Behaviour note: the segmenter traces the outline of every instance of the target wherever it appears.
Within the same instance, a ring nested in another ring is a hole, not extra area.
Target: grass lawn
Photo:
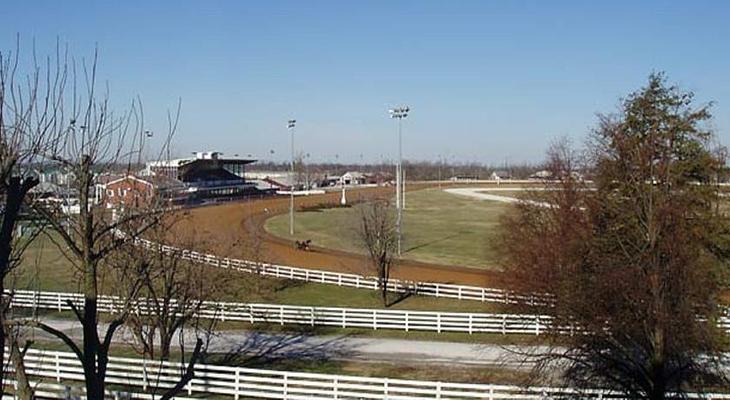
[[[404,216],[404,257],[413,260],[440,264],[464,266],[494,270],[496,263],[494,251],[492,247],[498,225],[499,216],[511,206],[504,203],[471,199],[467,197],[454,195],[435,189],[407,192]],[[314,245],[352,252],[364,253],[357,240],[356,228],[358,224],[358,205],[350,208],[336,208],[321,210],[297,212],[295,221],[298,237],[305,237],[312,240]],[[267,220],[265,227],[270,233],[284,238],[288,238],[288,215],[279,215]],[[499,195],[509,195],[513,192],[506,192]]]
[[[13,277],[15,287],[21,289],[55,291],[77,291],[79,287],[78,280],[76,276],[76,269],[73,265],[48,235],[40,234],[27,248],[24,254],[20,268],[14,272]],[[52,234],[54,238],[61,239]]]

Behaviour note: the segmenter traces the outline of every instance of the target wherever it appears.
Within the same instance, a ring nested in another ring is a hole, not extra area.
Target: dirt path
[[[295,249],[291,241],[275,237],[265,232],[263,225],[268,218],[288,211],[288,197],[276,197],[259,200],[252,200],[199,208],[188,211],[189,217],[177,226],[178,231],[173,233],[195,230],[199,249],[230,257],[251,258],[250,245],[253,237],[260,237],[261,252],[259,258],[269,262],[309,268],[370,275],[367,269],[367,259],[362,256],[335,250],[314,247],[311,251],[300,251]],[[499,286],[501,280],[498,273],[455,266],[438,265],[405,260],[393,272],[394,277],[401,279],[463,284],[481,286]],[[310,207],[322,204],[336,204],[340,198],[339,191],[325,194],[296,198],[297,208]],[[370,188],[350,191],[349,198],[356,201],[392,195],[393,188]],[[409,190],[424,189],[427,185],[413,185]],[[237,242],[237,246],[231,247],[230,244]],[[248,247],[240,243],[249,243]]]

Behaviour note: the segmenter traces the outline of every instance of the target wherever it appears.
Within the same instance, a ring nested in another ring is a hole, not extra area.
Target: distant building
[[[360,185],[365,184],[367,179],[365,174],[355,171],[349,171],[342,175],[340,179],[340,183],[344,185]]]
[[[453,176],[448,180],[455,182],[464,181],[468,182],[469,181],[475,181],[479,180],[479,176],[477,175],[456,175],[458,176]]]
[[[377,172],[371,173],[366,174],[366,183],[369,184],[384,185],[388,183],[393,181],[393,175],[387,172]]]
[[[186,188],[183,182],[163,176],[150,175],[146,176],[138,176],[130,174],[116,177],[110,176],[105,176],[106,179],[100,179],[96,186],[96,200],[107,208],[127,208],[148,207],[156,203],[158,204],[182,202],[187,199]]]
[[[194,152],[194,157],[168,160],[153,161],[146,164],[145,175],[163,176],[181,182],[185,187],[190,200],[202,200],[215,198],[247,196],[256,192],[255,184],[245,181],[245,166],[256,161],[251,159],[229,158],[222,157],[222,152]]]
[[[319,186],[324,187],[329,187],[339,185],[342,180],[342,176],[334,175],[325,175],[320,182]]]
[[[490,180],[498,180],[496,181],[503,180],[508,180],[512,178],[511,174],[509,172],[505,171],[494,171],[490,176]]]
[[[551,171],[545,170],[540,170],[530,175],[530,179],[535,180],[547,180],[552,179],[553,175]]]

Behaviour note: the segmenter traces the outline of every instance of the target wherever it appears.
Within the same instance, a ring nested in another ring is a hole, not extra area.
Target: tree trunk
[[[0,348],[5,348],[6,344],[6,328],[4,324],[5,319],[6,306],[5,301],[11,301],[5,297],[5,284],[4,280],[11,268],[10,261],[12,250],[12,246],[13,234],[23,200],[30,189],[37,184],[37,180],[33,178],[27,178],[24,180],[19,177],[11,177],[6,188],[5,199],[5,208],[0,229],[0,297],[3,301],[0,301],[0,311],[3,315],[0,318]],[[3,351],[0,351],[0,397],[4,396],[4,379],[5,371],[4,367],[6,364]]]
[[[17,340],[12,336],[9,341],[10,343],[10,356],[13,367],[15,371],[15,379],[17,383],[17,389],[15,395],[16,398],[22,400],[29,400],[34,399],[34,394],[27,377],[24,364],[23,355],[20,350]]]
[[[172,335],[165,332],[160,332],[160,350],[159,348],[160,355],[160,361],[168,361],[170,357],[170,352],[172,340]]]
[[[86,392],[88,400],[104,400],[104,389],[103,380],[99,380],[97,365],[97,355],[99,348],[97,325],[96,320],[97,302],[96,298],[90,297],[87,292],[84,305],[83,338],[83,358]]]

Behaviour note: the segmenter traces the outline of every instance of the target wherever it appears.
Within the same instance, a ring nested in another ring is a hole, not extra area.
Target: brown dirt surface
[[[365,275],[373,275],[367,268],[368,260],[363,256],[336,250],[314,247],[309,251],[296,250],[293,242],[268,234],[263,227],[265,221],[275,215],[288,212],[289,199],[286,195],[255,200],[250,200],[197,208],[186,211],[187,217],[180,219],[171,233],[176,236],[195,231],[197,246],[196,250],[210,252],[217,255],[249,259],[253,258],[284,265]],[[392,277],[407,280],[449,283],[490,287],[501,286],[499,273],[456,266],[438,265],[408,260],[403,260],[393,269]],[[341,194],[337,191],[321,195],[315,195],[296,198],[296,208],[312,207],[339,202]],[[377,187],[349,191],[351,200],[358,201],[393,196],[394,187]],[[413,184],[407,190],[422,189],[433,185]],[[261,248],[254,255],[250,252],[253,247]],[[257,238],[254,246],[252,238]],[[301,241],[307,238],[296,238]]]

